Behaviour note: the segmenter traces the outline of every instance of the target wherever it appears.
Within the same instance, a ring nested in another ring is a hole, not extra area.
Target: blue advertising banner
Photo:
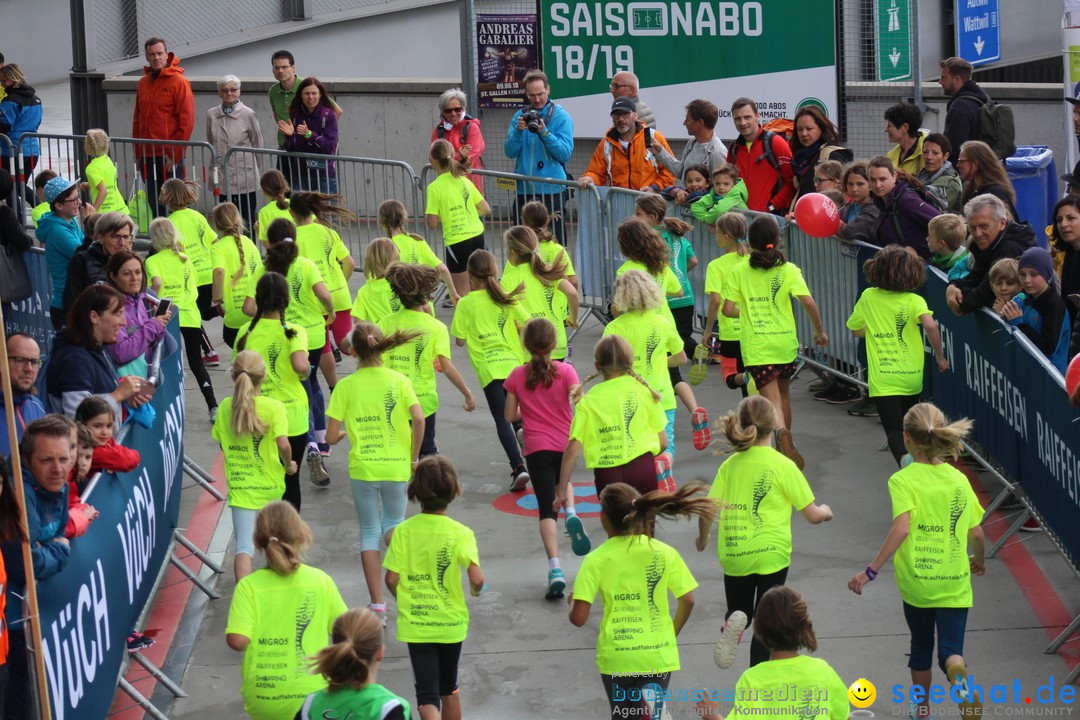
[[[38,612],[41,623],[43,645],[42,649],[54,720],[105,717],[112,703],[126,650],[126,639],[146,606],[168,553],[179,516],[183,450],[184,405],[182,353],[177,350],[162,360],[162,382],[151,401],[157,417],[149,430],[132,423],[122,444],[139,451],[142,464],[130,473],[103,474],[81,497],[101,512],[84,535],[72,541],[69,562],[62,572],[38,584]],[[178,320],[174,318],[168,329],[179,346]]]
[[[956,10],[954,22],[956,30],[956,50],[958,56],[977,66],[999,60],[1001,56],[999,0],[956,0]]]
[[[22,254],[30,278],[32,293],[30,297],[20,302],[4,304],[3,312],[5,328],[5,334],[20,332],[31,336],[38,342],[44,360],[52,344],[53,330],[49,311],[51,302],[51,280],[45,260],[44,250],[36,247]]]

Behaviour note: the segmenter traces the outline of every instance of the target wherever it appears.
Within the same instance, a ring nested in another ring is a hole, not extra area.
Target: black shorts
[[[467,271],[467,262],[472,253],[478,250],[485,249],[484,235],[480,234],[474,238],[456,243],[452,245],[446,245],[444,249],[446,266],[451,273],[463,273]]]
[[[745,366],[746,371],[750,374],[759,389],[778,379],[789,380],[794,376],[798,367],[796,360],[789,363],[764,365],[749,365]]]

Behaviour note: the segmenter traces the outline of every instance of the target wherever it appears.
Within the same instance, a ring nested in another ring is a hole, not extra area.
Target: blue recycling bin
[[[1027,221],[1035,231],[1039,245],[1046,248],[1047,240],[1044,230],[1052,221],[1052,210],[1059,198],[1058,179],[1052,151],[1048,146],[1019,146],[1015,154],[1005,160],[1007,172],[1016,193],[1016,207],[1020,221]]]

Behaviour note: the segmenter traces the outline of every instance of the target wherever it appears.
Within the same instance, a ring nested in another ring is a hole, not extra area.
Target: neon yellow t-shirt
[[[865,336],[869,370],[868,383],[870,396],[907,396],[918,395],[922,393],[925,358],[920,327],[922,315],[932,314],[923,298],[915,293],[889,291],[872,287],[866,289],[856,303],[846,326],[852,330],[865,330]]]
[[[561,256],[566,265],[566,276],[569,277],[576,275],[572,261],[569,254],[564,246],[555,241],[552,240],[548,241],[539,241],[537,248],[542,260],[549,266],[553,265],[556,259]]]
[[[454,177],[449,171],[441,174],[427,186],[425,214],[439,216],[442,227],[444,244],[449,246],[484,234],[484,226],[476,208],[484,199],[468,177]]]
[[[50,212],[51,208],[48,203],[42,202],[35,206],[32,211],[32,223],[36,229],[41,218],[46,212]]]
[[[658,283],[666,298],[676,295],[681,292],[682,288],[678,278],[667,264],[661,274],[655,275],[650,274],[645,265],[636,261],[627,260],[616,271],[617,278],[629,270],[638,270],[649,275]],[[665,300],[657,312],[670,320],[674,324],[674,318],[667,301]]]
[[[753,446],[744,451],[732,453],[720,466],[708,496],[725,505],[720,514],[717,546],[719,561],[726,575],[737,576],[772,573],[789,566],[792,548],[791,531],[792,508],[800,511],[814,501],[814,496],[805,478],[792,461],[770,447]]]
[[[806,655],[799,655],[792,658],[765,661],[743,672],[734,688],[734,706],[732,716],[766,715],[811,718],[817,717],[830,720],[847,720],[850,715],[847,687],[830,665],[822,659]]]
[[[148,283],[156,277],[162,281],[158,295],[162,298],[170,298],[179,312],[179,323],[181,327],[199,327],[201,323],[201,315],[197,306],[197,273],[189,256],[187,260],[183,260],[172,250],[165,250],[149,256],[144,261]]]
[[[528,264],[511,265],[506,263],[500,285],[509,293],[523,283],[525,287],[524,293],[518,297],[518,303],[530,318],[546,318],[553,324],[556,334],[556,345],[551,354],[552,359],[564,359],[567,355],[567,339],[565,321],[568,315],[569,302],[566,296],[558,287],[560,281],[548,286],[534,274]]]
[[[678,599],[699,586],[679,553],[667,544],[644,535],[612,536],[584,558],[574,583],[573,599],[594,604],[597,593],[601,594],[603,609],[596,649],[596,663],[601,674],[642,673],[660,673],[680,670],[678,647],[669,607],[668,590]]]
[[[304,328],[309,350],[321,348],[326,344],[326,329],[324,315],[325,309],[313,290],[314,286],[324,281],[317,267],[310,259],[298,255],[289,268],[286,279],[289,286],[290,302],[285,312],[285,321],[290,325]],[[266,273],[265,264],[259,264],[248,297],[253,297],[258,280]]]
[[[213,244],[213,255],[214,269],[224,270],[223,293],[223,305],[225,313],[223,323],[226,327],[235,329],[244,325],[250,318],[244,314],[242,308],[246,297],[254,295],[254,282],[261,263],[261,257],[253,242],[246,236],[240,236],[239,248],[235,236],[219,237]],[[242,270],[238,278],[233,277],[242,266]],[[240,249],[244,252],[241,260]]]
[[[127,203],[117,187],[117,169],[114,163],[108,155],[101,155],[90,160],[85,169],[86,177],[89,188],[89,195],[92,201],[96,199],[98,194],[97,188],[99,184],[104,183],[107,194],[102,204],[97,212],[102,213],[116,211],[127,213],[128,209]]]
[[[297,227],[297,236],[295,240],[301,256],[308,258],[315,263],[331,296],[335,312],[343,310],[349,310],[353,300],[340,262],[350,255],[336,230],[316,222]]]
[[[723,288],[725,278],[735,267],[746,263],[748,256],[732,252],[725,254],[710,262],[707,268],[704,289],[706,293],[721,295],[721,302],[717,317],[719,339],[725,341],[740,341],[740,322],[738,318],[730,318],[722,314],[724,297]]]
[[[475,535],[468,527],[445,515],[432,513],[420,513],[409,518],[396,527],[384,559],[383,567],[400,575],[400,582],[397,589],[397,640],[403,642],[430,642],[450,644],[464,641],[467,635],[469,616],[463,593],[462,571],[474,564],[480,565]]]
[[[386,316],[402,309],[401,303],[386,278],[374,278],[368,277],[364,285],[358,290],[350,315],[358,320],[364,320],[376,324]]]
[[[515,367],[524,363],[525,357],[517,324],[523,325],[529,319],[519,302],[504,307],[494,302],[486,290],[480,289],[470,292],[461,298],[454,313],[450,331],[454,337],[464,339],[473,366],[481,386],[485,386],[494,380],[505,380]]]
[[[791,297],[811,295],[799,268],[790,262],[767,270],[754,269],[748,263],[736,265],[725,279],[722,295],[740,308],[740,341],[743,360],[746,366],[790,363],[795,360],[799,349]]]
[[[646,453],[659,453],[659,433],[666,428],[666,416],[659,401],[654,399],[650,391],[632,377],[625,375],[604,381],[590,389],[577,405],[571,425],[569,438],[582,443],[586,468],[622,466]]]
[[[254,400],[256,415],[268,424],[264,435],[245,434],[239,435],[233,430],[232,413],[233,397],[227,397],[221,402],[216,419],[212,427],[211,435],[221,445],[224,458],[226,479],[228,487],[228,502],[230,506],[258,510],[270,502],[281,499],[285,486],[285,469],[281,464],[276,438],[289,436],[287,415],[283,403],[268,397],[256,396]]]
[[[903,601],[916,607],[967,608],[973,604],[968,553],[968,532],[981,523],[983,510],[965,474],[945,463],[937,465],[915,462],[891,476],[888,485],[894,519],[904,512],[910,512],[910,531],[894,556],[898,590]]]
[[[239,634],[251,639],[244,652],[241,690],[245,711],[255,720],[275,720],[294,717],[308,694],[327,687],[327,680],[319,674],[309,672],[310,657],[329,644],[334,620],[348,609],[333,579],[323,571],[303,564],[291,575],[281,575],[268,568],[258,569],[237,584],[230,606],[225,634]]]
[[[244,349],[260,353],[266,366],[266,376],[261,388],[261,396],[275,399],[284,406],[288,423],[288,436],[304,435],[308,429],[308,418],[309,406],[307,393],[291,363],[291,355],[297,352],[308,354],[306,330],[301,326],[289,326],[296,333],[292,339],[287,338],[281,323],[275,319],[263,319],[258,322],[252,331],[250,323],[239,329],[234,353],[239,352],[240,340],[246,337]]]
[[[337,383],[326,410],[326,415],[343,423],[350,442],[349,469],[351,479],[366,481],[395,481],[406,482],[410,479],[412,455],[411,408],[419,403],[409,379],[400,373],[384,367],[361,367]]]
[[[626,312],[615,318],[605,327],[603,335],[618,335],[626,339],[635,352],[633,368],[649,386],[661,394],[661,407],[665,410],[676,409],[676,400],[667,363],[668,356],[683,352],[684,345],[673,323],[662,314],[650,311],[638,312]]]
[[[451,358],[451,349],[448,330],[443,322],[423,312],[404,308],[383,318],[377,323],[385,337],[397,331],[421,331],[421,335],[409,342],[384,353],[383,360],[385,366],[406,376],[411,381],[425,418],[438,411],[439,401],[434,361],[439,356]]]
[[[436,268],[442,263],[432,250],[426,241],[419,241],[406,234],[396,234],[392,239],[398,249],[400,262],[404,264],[418,264]]]
[[[257,237],[260,242],[264,244],[268,243],[268,237],[267,233],[270,225],[276,219],[283,218],[291,221],[293,220],[289,206],[289,200],[285,199],[286,206],[284,209],[278,208],[276,200],[269,202],[260,209],[258,215],[258,230]]]
[[[212,245],[217,236],[205,217],[197,211],[189,208],[183,208],[169,214],[168,218],[175,226],[185,253],[192,262],[197,273],[196,284],[199,286],[211,284],[212,280],[213,261],[212,256]]]

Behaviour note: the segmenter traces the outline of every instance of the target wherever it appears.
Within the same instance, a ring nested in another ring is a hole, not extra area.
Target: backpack
[[[925,202],[943,213],[947,211],[946,200],[943,196],[938,194],[937,189],[930,186],[921,184],[917,186],[910,182],[907,187]]]
[[[1012,106],[997,103],[990,99],[985,102],[980,102],[979,98],[965,93],[962,97],[981,103],[978,118],[978,139],[991,147],[1001,160],[1011,156],[1016,153],[1015,136],[1015,124]]]
[[[653,131],[650,126],[642,124],[644,133],[645,149],[645,159],[649,161],[658,172],[659,166],[657,159],[651,152],[651,146],[653,139]],[[611,163],[612,143],[603,141],[603,152],[607,169],[608,184],[612,183]]]
[[[773,138],[779,135],[787,141],[790,137],[789,131],[793,130],[794,126],[793,122],[785,118],[777,118],[762,126],[763,131],[760,137],[763,145],[763,153],[753,161],[757,162],[764,158],[777,173],[777,179],[771,194],[775,196],[783,185],[783,179],[779,161],[775,154],[773,147]],[[739,137],[731,146],[730,156],[731,162],[735,163],[740,147],[746,147]],[[780,128],[779,132],[771,128]]]

